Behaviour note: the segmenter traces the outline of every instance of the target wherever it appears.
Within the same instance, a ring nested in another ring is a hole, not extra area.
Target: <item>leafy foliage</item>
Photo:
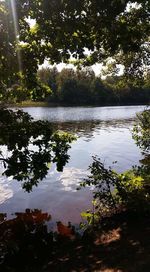
[[[140,211],[150,211],[150,187],[149,183],[150,177],[150,121],[150,110],[146,109],[141,113],[137,115],[137,121],[134,127],[133,132],[133,137],[136,141],[137,145],[141,148],[145,157],[141,161],[141,165],[137,166],[134,166],[132,170],[125,172],[120,174],[114,171],[110,168],[105,168],[104,164],[97,157],[93,157],[93,162],[89,168],[92,174],[79,186],[83,187],[88,185],[89,186],[94,186],[94,191],[93,193],[94,197],[98,202],[97,208],[101,213],[108,212],[112,212],[120,207],[125,208],[129,210]]]
[[[136,79],[135,82],[126,81],[124,76],[119,76],[115,75],[107,76],[105,80],[95,76],[93,70],[89,68],[75,69],[77,70],[69,69],[63,69],[60,73],[55,66],[54,68],[43,68],[38,71],[38,77],[40,81],[50,87],[52,91],[51,95],[47,96],[47,101],[51,103],[52,102],[60,104],[73,105],[82,105],[86,104],[90,105],[106,105],[139,104],[145,104],[149,103],[150,99],[150,85],[142,85],[147,82],[149,82],[145,79],[140,87],[136,85]]]
[[[114,59],[116,65],[121,64],[125,66],[125,71],[124,75],[127,80],[132,74],[135,82],[140,77],[140,85],[144,77],[148,75],[149,59],[149,32],[150,28],[149,19],[149,1],[136,1],[138,2],[124,0],[114,1],[90,1],[86,0],[78,1],[67,0],[63,1],[50,1],[46,0],[36,1],[19,0],[7,1],[2,0],[0,3],[0,24],[1,28],[0,39],[0,54],[1,58],[0,69],[0,100],[8,100],[20,101],[23,99],[42,100],[51,94],[51,89],[56,89],[55,80],[52,84],[52,77],[49,81],[49,87],[39,83],[37,72],[39,66],[46,59],[51,63],[70,62],[70,55],[76,59],[79,67],[83,65],[90,65],[101,62],[107,63],[110,57]],[[86,103],[91,100],[88,84],[81,82],[77,87],[75,83],[70,80],[61,85],[62,96],[57,99],[61,101],[67,97],[69,101],[75,101],[68,98],[68,94],[72,88],[78,97],[82,104]],[[105,96],[105,92],[98,95],[100,102]],[[29,22],[29,18],[35,21],[34,26],[30,26]],[[117,94],[111,101],[118,103]],[[97,91],[96,83],[93,83],[94,92]],[[112,93],[105,88],[106,96]],[[108,98],[101,104],[109,104]],[[97,102],[96,95],[93,99],[93,103]],[[56,91],[53,98],[58,98]],[[88,55],[85,48],[89,50]],[[143,96],[139,95],[141,101]],[[135,99],[137,94],[133,94]],[[18,85],[18,88],[12,87]],[[132,93],[129,98],[132,99]],[[67,95],[65,90],[68,89]],[[141,103],[145,103],[144,99]]]
[[[136,167],[136,169],[137,173],[143,177],[144,181],[144,185],[148,192],[150,192],[150,182],[149,184],[150,178],[150,112],[149,108],[147,108],[141,113],[137,115],[137,122],[133,130],[133,137],[138,145],[142,151],[143,158],[142,158],[140,167]]]
[[[31,191],[33,186],[37,186],[39,181],[43,179],[48,172],[51,162],[56,163],[57,169],[58,171],[62,171],[63,167],[69,159],[67,152],[70,147],[70,144],[75,137],[67,133],[57,132],[53,133],[50,123],[46,121],[34,121],[31,116],[27,113],[20,111],[22,110],[14,111],[0,108],[0,143],[1,147],[0,154],[0,161],[3,163],[4,169],[3,175],[4,174],[9,177],[11,176],[15,179],[22,182],[23,188],[29,192]],[[4,149],[5,145],[7,148],[7,153]]]
[[[32,265],[36,263],[38,265],[41,263],[37,260],[42,260],[42,263],[47,257],[47,255],[53,245],[54,234],[52,232],[48,232],[47,225],[46,225],[51,219],[51,215],[44,213],[40,210],[35,209],[35,210],[26,209],[26,211],[21,213],[15,213],[15,218],[11,219],[7,219],[7,214],[0,214],[0,259],[1,270],[5,271],[17,269],[17,271],[21,264],[23,271],[30,270]]]
[[[149,17],[149,0],[140,1],[116,0],[102,1],[84,0],[80,1],[64,0],[49,1],[47,0],[34,1],[20,0],[6,1],[2,0],[0,3],[0,23],[1,27],[0,48],[1,59],[0,70],[1,84],[6,84],[7,88],[18,81],[29,90],[36,87],[37,83],[37,73],[38,65],[43,63],[46,58],[52,63],[68,62],[71,55],[82,64],[89,65],[104,61],[111,57],[118,63],[125,65],[125,74],[133,75],[137,77],[143,77],[145,74],[145,70],[149,65],[149,32],[150,28]],[[35,20],[35,25],[31,27],[28,21],[29,18]],[[91,53],[87,55],[85,48]]]
[[[45,56],[50,59],[51,62],[60,62],[60,60],[67,61],[70,56],[70,52],[76,59],[83,59],[83,62],[92,64],[101,61],[109,56],[113,57],[118,56],[118,62],[120,54],[120,62],[123,52],[124,58],[122,60],[130,73],[138,70],[138,66],[142,67],[139,62],[140,60],[147,64],[149,51],[145,45],[149,40],[149,5],[148,1],[137,1],[136,6],[134,1],[102,1],[89,1],[85,0],[81,1],[73,1],[69,0],[59,1],[35,1],[27,2],[28,12],[36,21],[38,29],[36,34],[39,40],[43,39],[45,43],[42,47],[41,43],[42,52],[45,48]],[[92,52],[90,56],[86,58],[85,47],[89,49]]]
[[[145,153],[148,155],[150,152],[150,111],[148,108],[141,113],[137,115],[137,122],[135,126],[134,127],[133,133],[133,137],[135,140],[137,144],[143,151]]]
[[[133,170],[128,171],[120,174],[114,171],[110,168],[105,168],[104,164],[97,157],[93,157],[93,162],[89,167],[91,174],[84,182],[80,184],[81,187],[90,186],[94,186],[93,195],[97,202],[96,208],[100,214],[111,213],[116,211],[121,208],[125,208],[129,210],[140,211],[144,211],[149,210],[150,206],[150,193],[145,185],[144,178],[140,175],[138,175],[137,171]]]
[[[137,2],[125,0],[103,1],[84,0],[80,1],[64,0],[47,1],[49,0],[32,1],[22,0],[6,1],[2,0],[0,3],[0,52],[1,56],[0,71],[0,96],[1,100],[5,96],[5,92],[15,84],[19,84],[23,90],[27,89],[33,100],[46,97],[50,92],[50,88],[39,84],[37,73],[39,65],[43,63],[45,59],[49,60],[51,63],[68,62],[71,55],[75,58],[82,64],[87,65],[107,60],[110,57],[115,59],[118,63],[122,63],[125,67],[125,74],[141,77],[145,75],[145,69],[149,64],[149,31],[150,27],[149,20],[149,1],[146,0]],[[31,120],[29,116],[20,112],[16,113],[1,109],[1,145],[7,145],[10,153],[9,158],[0,157],[5,167],[9,167],[4,172],[9,176],[13,175],[17,179],[22,181],[25,180],[24,186],[30,192],[32,184],[36,185],[38,180],[43,178],[48,170],[47,162],[56,161],[59,171],[67,158],[66,152],[68,148],[66,137],[61,137],[56,134],[52,134],[49,124],[38,121]],[[66,98],[74,83],[71,79],[62,89]],[[83,102],[88,91],[87,85],[81,83],[82,95]],[[37,152],[28,148],[30,144],[38,148]],[[34,20],[35,24],[32,28],[28,21],[29,18]],[[86,47],[90,53],[88,57],[85,51]],[[31,181],[30,183],[28,174],[30,173]],[[70,143],[71,136],[67,139]],[[35,166],[39,169],[36,173]],[[77,90],[75,86],[72,90]],[[94,93],[96,89],[94,86]]]

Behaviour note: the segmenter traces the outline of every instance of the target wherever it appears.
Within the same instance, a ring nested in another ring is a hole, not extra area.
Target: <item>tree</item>
[[[104,1],[84,0],[80,1],[64,0],[49,1],[47,0],[34,1],[24,0],[16,0],[8,1],[1,0],[0,5],[1,39],[1,57],[2,61],[0,69],[1,77],[1,90],[5,85],[9,86],[18,79],[29,89],[35,88],[37,83],[37,73],[38,65],[43,63],[44,59],[48,59],[51,63],[68,62],[71,54],[83,64],[91,64],[104,61],[109,57],[114,58],[116,62],[125,65],[125,75],[132,75],[140,77],[144,76],[146,67],[149,65],[149,32],[150,28],[149,11],[150,10],[149,1],[140,1],[114,0]],[[35,19],[35,26],[31,28],[28,22],[28,18]],[[91,52],[88,57],[85,48]]]
[[[110,57],[114,58],[125,66],[126,74],[139,76],[143,76],[145,67],[149,65],[149,33],[150,25],[149,20],[150,6],[147,0],[142,1],[138,0],[137,2],[124,0],[113,0],[105,1],[85,0],[78,1],[68,0],[42,0],[38,1],[22,0],[0,0],[0,52],[1,56],[0,73],[0,96],[2,100],[5,93],[12,84],[19,83],[31,93],[33,100],[38,99],[38,95],[37,90],[41,88],[38,81],[37,74],[38,66],[43,63],[46,58],[52,63],[68,62],[71,54],[84,65],[102,61]],[[6,120],[13,121],[15,128],[20,124],[25,125],[24,129],[28,131],[27,126],[31,127],[32,121],[28,116],[28,123],[24,122],[24,115],[21,113],[21,124],[19,119],[15,120],[14,114],[8,110],[1,109],[6,126]],[[12,138],[13,134],[9,123],[5,128],[7,133],[8,139],[2,137],[2,143],[9,146],[9,142]],[[35,26],[31,27],[28,21],[29,18],[35,20]],[[90,56],[86,56],[85,47],[91,52]],[[3,130],[3,119],[0,124],[1,126],[1,135]],[[46,126],[38,122],[37,131],[39,131],[39,125]],[[56,146],[60,147],[60,141],[56,141]],[[30,130],[29,137],[33,136]],[[17,157],[19,155],[20,148],[17,152]],[[19,157],[15,158],[17,164]]]
[[[0,65],[0,97],[2,98],[5,93],[6,87],[10,87],[14,82],[14,78],[16,78],[16,72],[18,69],[17,59],[16,50],[16,41],[14,27],[13,23],[12,14],[8,13],[8,11],[6,7],[6,2],[1,0],[0,5],[0,56],[1,60]]]
[[[67,152],[70,147],[70,144],[74,138],[72,135],[66,133],[58,132],[53,132],[50,123],[46,121],[34,121],[31,116],[27,113],[23,112],[19,110],[15,112],[11,110],[5,109],[0,109],[0,126],[1,130],[0,137],[0,146],[7,146],[7,152],[2,149],[0,151],[0,161],[3,165],[3,176],[4,174],[8,177],[12,176],[15,179],[22,182],[22,187],[29,192],[31,191],[33,186],[37,186],[40,180],[42,180],[47,174],[52,162],[56,164],[58,171],[62,171],[63,167],[69,159]]]
[[[70,157],[67,153],[70,146],[70,142],[75,138],[71,135],[57,132],[58,133],[53,132],[49,123],[41,121],[34,121],[28,114],[21,111],[12,111],[0,105],[0,144],[2,148],[0,151],[0,160],[4,168],[3,172],[7,177],[11,176],[15,179],[22,182],[22,187],[29,192],[31,191],[33,186],[37,186],[38,182],[43,179],[46,175],[52,162],[56,163],[58,171],[62,171],[63,167]],[[1,60],[0,69],[0,95],[1,99],[7,95],[9,88],[13,96],[12,86],[13,87],[15,83],[20,84],[22,88],[28,90],[33,99],[37,99],[39,91],[42,91],[42,96],[45,95],[44,90],[44,85],[39,84],[37,77],[37,73],[38,65],[43,59],[38,50],[40,48],[36,42],[36,31],[31,30],[26,20],[28,16],[26,12],[26,3],[23,1],[0,1],[0,26],[1,30],[0,45]],[[8,154],[3,150],[3,146],[7,146]],[[45,87],[47,92],[49,93],[48,87]],[[22,39],[24,36],[24,42]]]
[[[149,17],[149,9],[150,11],[149,1],[142,1],[114,0],[104,1],[84,0],[80,1],[64,0],[49,1],[45,0],[37,1],[22,1],[16,0],[18,17],[21,15],[21,40],[32,46],[35,55],[35,47],[37,47],[37,52],[40,53],[37,60],[42,61],[43,57],[49,59],[51,63],[63,61],[67,62],[70,57],[70,52],[76,59],[82,59],[85,64],[92,64],[96,62],[101,62],[109,57],[113,57],[120,63],[125,64],[125,74],[133,74],[138,76],[142,76],[144,67],[149,64],[149,32],[150,28]],[[36,20],[36,30],[33,35],[28,28],[28,37],[23,28],[25,20],[28,16]],[[84,48],[87,48],[91,53],[89,57],[85,57],[87,56]],[[31,43],[32,39],[37,43]],[[21,11],[25,11],[23,15]]]
[[[150,110],[146,108],[143,112],[137,115],[137,120],[133,132],[133,137],[135,140],[137,145],[141,148],[144,159],[140,160],[141,164],[139,166],[135,166],[130,170],[120,174],[115,171],[110,168],[112,167],[106,168],[99,158],[93,156],[93,163],[89,166],[90,174],[80,185],[79,189],[86,186],[94,186],[93,196],[96,201],[96,208],[101,215],[109,213],[113,213],[123,208],[131,211],[138,212],[142,213],[150,211],[150,183],[149,185],[150,178]]]
[[[57,67],[52,67],[54,68],[45,68],[39,69],[37,75],[38,73],[38,76],[42,83],[46,84],[47,85],[52,89],[53,93],[53,95],[55,95],[57,88],[56,77],[57,79],[58,73]]]
[[[149,109],[145,109],[143,112],[137,115],[137,123],[134,127],[133,133],[133,137],[135,140],[137,144],[142,150],[145,154],[149,154],[150,152],[150,111]]]
[[[147,0],[142,1],[114,0],[105,1],[85,0],[80,1],[64,0],[58,0],[54,1],[42,0],[38,1],[20,0],[4,1],[2,0],[0,4],[1,8],[1,24],[2,34],[1,53],[3,57],[3,62],[1,67],[1,71],[5,69],[11,73],[11,79],[13,78],[11,57],[18,56],[23,76],[23,81],[29,88],[36,84],[36,72],[38,68],[38,64],[42,64],[44,59],[48,59],[51,63],[68,62],[71,53],[77,59],[81,59],[84,64],[92,64],[96,62],[101,62],[110,57],[114,58],[119,63],[125,64],[125,73],[130,75],[133,74],[140,77],[143,76],[145,67],[149,66],[149,32],[150,28],[149,17],[150,6]],[[35,20],[36,25],[31,28],[27,20],[29,17]],[[86,48],[92,53],[87,58]],[[15,65],[15,68],[20,68]]]
[[[147,108],[141,113],[137,115],[137,122],[133,130],[133,138],[135,139],[136,143],[140,148],[142,151],[143,158],[142,158],[140,162],[142,164],[137,168],[137,172],[140,173],[141,176],[144,177],[145,183],[146,189],[147,187],[148,192],[150,192],[150,186],[149,182],[150,174],[150,110]]]

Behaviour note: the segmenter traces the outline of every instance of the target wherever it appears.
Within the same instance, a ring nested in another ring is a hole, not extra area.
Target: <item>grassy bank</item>
[[[49,103],[45,102],[42,102],[38,101],[40,102],[34,101],[29,100],[27,101],[23,101],[19,103],[17,103],[10,105],[13,107],[17,107],[15,106],[20,107],[49,107],[50,106]]]

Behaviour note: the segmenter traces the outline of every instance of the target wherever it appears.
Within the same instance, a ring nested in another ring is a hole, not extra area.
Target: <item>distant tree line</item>
[[[47,101],[61,104],[80,105],[85,105],[89,104],[94,105],[112,105],[135,104],[148,104],[150,101],[150,83],[148,75],[139,88],[139,83],[129,81],[123,76],[107,76],[104,81],[100,77],[96,77],[94,72],[92,69],[88,68],[74,70],[65,68],[59,73],[56,67],[52,68],[43,68],[38,71],[38,77],[40,82],[45,85],[49,87],[52,91],[51,95],[47,95]]]
[[[94,72],[91,68],[73,69],[64,68],[61,72],[58,72],[57,67],[51,68],[43,68],[37,71],[37,84],[36,88],[27,89],[19,82],[15,82],[3,93],[1,93],[1,99],[4,101],[16,103],[28,100],[37,101],[41,101],[47,102],[51,104],[66,105],[98,105],[102,106],[107,105],[120,105],[143,104],[149,104],[150,100],[150,79],[149,75],[146,76],[144,81],[140,82],[128,80],[125,76],[118,76],[113,74],[108,76],[108,75],[103,79],[100,77],[96,77]]]

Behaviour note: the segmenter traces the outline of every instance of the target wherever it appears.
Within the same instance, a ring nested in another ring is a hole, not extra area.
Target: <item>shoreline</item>
[[[12,104],[10,103],[7,104],[7,103],[3,105],[3,103],[0,104],[3,106],[13,108],[18,107],[18,108],[35,107],[66,107],[66,108],[69,107],[113,107],[130,106],[149,106],[149,104],[145,105],[147,104],[140,103],[142,104],[137,103],[119,104],[102,104],[104,105],[96,104],[70,104],[56,103],[40,102],[28,101],[24,101],[26,102]]]

